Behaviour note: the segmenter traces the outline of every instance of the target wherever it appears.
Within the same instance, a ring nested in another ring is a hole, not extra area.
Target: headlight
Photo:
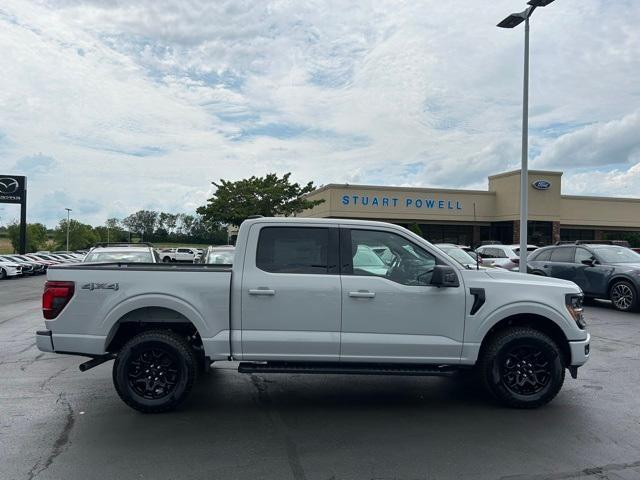
[[[584,294],[567,294],[565,303],[567,309],[574,320],[580,329],[584,329],[586,326],[586,322],[584,318],[583,311],[583,304]]]

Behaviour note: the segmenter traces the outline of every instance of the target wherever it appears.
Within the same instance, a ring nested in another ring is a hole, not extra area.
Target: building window
[[[560,237],[561,241],[567,241],[590,240],[595,240],[595,231],[592,229],[576,229],[560,228]]]

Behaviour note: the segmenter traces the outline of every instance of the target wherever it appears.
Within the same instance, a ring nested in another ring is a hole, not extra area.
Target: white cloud
[[[466,1],[296,1],[132,1],[128,3],[78,0],[29,2],[5,0],[0,8],[0,161],[4,171],[15,165],[29,174],[30,208],[35,220],[55,223],[68,205],[93,224],[143,207],[188,211],[203,203],[210,192],[210,180],[291,171],[297,181],[383,183],[453,187],[486,185],[486,175],[517,167],[519,160],[522,64],[522,28],[503,30],[494,25],[515,7],[511,1],[485,2],[481,8]],[[640,2],[589,0],[579,2],[557,2],[536,12],[531,25],[531,146],[535,164],[566,168],[565,190],[596,166],[612,177],[602,188],[625,179],[633,185],[628,194],[640,195],[640,187],[619,164],[636,164],[638,113],[637,109],[640,35],[634,20],[640,16]],[[21,159],[39,155],[56,160],[50,168],[31,167]]]

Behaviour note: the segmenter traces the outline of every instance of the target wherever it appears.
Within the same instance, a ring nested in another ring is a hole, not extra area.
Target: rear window
[[[85,257],[84,262],[91,262],[108,263],[112,262],[133,263],[153,263],[154,259],[152,255],[149,251],[144,252],[142,251],[130,252],[132,251],[112,252],[99,251],[90,253]]]
[[[553,250],[551,256],[551,262],[561,262],[574,263],[574,247],[564,247],[562,248],[558,248]]]
[[[329,274],[329,228],[301,227],[264,227],[260,233],[257,249],[256,264],[259,269],[269,272],[278,273],[317,274]]]

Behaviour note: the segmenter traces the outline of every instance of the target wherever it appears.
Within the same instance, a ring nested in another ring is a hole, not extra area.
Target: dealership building
[[[324,199],[323,203],[299,215],[305,217],[366,219],[391,222],[407,227],[417,224],[425,238],[435,243],[453,243],[477,246],[483,241],[493,240],[506,244],[519,242],[519,212],[520,170],[516,170],[488,177],[488,190],[469,190],[336,184],[325,185],[308,195],[309,200]],[[621,239],[630,232],[640,232],[640,199],[566,195],[561,194],[562,172],[531,170],[529,176],[528,242],[533,244],[544,245],[559,241]]]

